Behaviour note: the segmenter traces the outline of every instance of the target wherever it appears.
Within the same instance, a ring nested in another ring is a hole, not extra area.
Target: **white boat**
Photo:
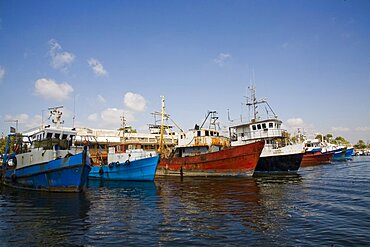
[[[254,173],[256,175],[266,173],[296,173],[300,166],[304,152],[304,144],[291,144],[287,142],[288,132],[281,128],[282,121],[278,119],[278,118],[266,100],[256,101],[255,89],[252,85],[250,88],[251,96],[246,105],[253,108],[253,116],[249,122],[241,122],[230,126],[231,146],[237,146],[261,140],[265,140],[265,145],[262,152]],[[257,110],[259,105],[263,104],[266,105],[267,116],[262,119],[258,114]]]

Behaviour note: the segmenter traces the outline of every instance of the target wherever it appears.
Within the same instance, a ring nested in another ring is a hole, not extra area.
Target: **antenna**
[[[74,126],[75,122],[75,100],[76,96],[74,95],[73,110],[73,116],[72,120],[73,120],[72,124],[72,128],[76,127]]]
[[[228,116],[228,120],[231,122],[233,122],[233,120],[231,120],[230,116],[229,109],[227,109]]]
[[[124,112],[122,112],[122,115],[120,117],[121,121],[121,125],[122,135],[123,143],[125,140],[125,133],[126,129],[125,131],[126,124],[126,120],[124,116]]]
[[[164,149],[163,141],[164,133],[164,126],[165,110],[165,100],[164,96],[161,96],[161,121],[160,138],[159,148],[159,152],[161,155]]]
[[[16,124],[16,126],[15,132],[17,133],[18,129],[18,126],[19,120],[17,119],[13,119],[15,120],[6,120],[5,122],[11,123],[9,122],[14,123]]]
[[[277,116],[271,107],[268,103],[266,98],[259,100],[256,99],[256,92],[255,85],[253,85],[249,87],[250,91],[250,95],[251,95],[248,99],[247,103],[246,104],[247,106],[252,107],[253,115],[252,121],[253,120],[257,120],[258,113],[257,108],[258,108],[258,104],[262,104],[264,103],[266,104],[268,108],[265,108],[267,114],[267,118],[269,118],[268,113],[269,115],[269,111],[273,113],[274,117],[277,118]],[[250,109],[249,107],[249,111],[250,113]]]

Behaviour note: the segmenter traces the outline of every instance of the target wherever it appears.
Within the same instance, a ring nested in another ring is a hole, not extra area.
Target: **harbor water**
[[[283,176],[267,176],[255,178],[200,178],[156,177],[155,182],[103,182],[99,180],[90,180],[85,192],[79,194],[69,193],[53,193],[37,192],[0,187],[0,246],[101,246],[106,245],[129,246],[316,246],[370,246],[370,157],[355,157],[352,161],[335,163],[313,167],[301,168],[297,175]]]

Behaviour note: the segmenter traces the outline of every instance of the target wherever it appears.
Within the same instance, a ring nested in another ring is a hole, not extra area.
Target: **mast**
[[[256,98],[256,89],[255,85],[252,85],[248,87],[248,88],[250,92],[250,97],[247,98],[247,102],[246,105],[250,107],[252,107],[253,115],[252,122],[257,120],[258,113],[257,108],[258,108],[258,104],[266,104],[275,117],[273,118],[277,118],[277,116],[271,107],[268,103],[266,99],[263,99],[258,101]],[[269,116],[266,117],[269,118]],[[267,113],[268,115],[268,110]]]
[[[204,125],[208,118],[209,116],[210,118],[209,129],[213,129],[216,130],[216,121],[218,120],[217,113],[216,111],[209,111],[208,110],[207,115],[205,119],[202,124],[201,123],[200,129],[202,129]]]
[[[120,136],[121,138],[121,143],[122,141],[124,145],[125,142],[125,132],[126,128],[125,130],[126,127],[125,122],[126,124],[126,120],[124,116],[124,114],[123,112],[120,118],[121,118],[121,126],[122,136]]]
[[[164,135],[164,125],[165,109],[165,101],[164,96],[161,96],[162,101],[161,110],[161,121],[160,138],[159,149],[159,153],[162,154],[164,147],[163,137]]]

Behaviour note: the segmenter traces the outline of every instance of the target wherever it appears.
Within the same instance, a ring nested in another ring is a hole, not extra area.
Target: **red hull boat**
[[[258,142],[252,143],[240,146],[227,148],[219,151],[200,154],[192,156],[165,158],[161,158],[160,162],[157,168],[157,175],[167,175],[190,176],[252,176],[264,146],[264,141],[260,141]]]
[[[319,152],[314,152],[316,153],[305,153],[303,156],[302,162],[301,163],[301,167],[310,166],[312,166],[324,164],[330,164],[334,153],[332,152],[327,152],[323,153]]]

